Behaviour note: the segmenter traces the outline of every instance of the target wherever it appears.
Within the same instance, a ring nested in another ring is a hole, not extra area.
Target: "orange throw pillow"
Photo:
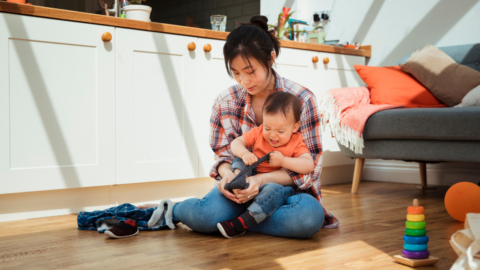
[[[410,75],[402,71],[399,66],[385,67],[377,67],[358,65],[354,65],[354,67],[361,78],[367,85],[370,90],[371,104],[379,104],[402,105],[408,108],[433,107],[448,107],[437,99],[422,85],[414,78]]]

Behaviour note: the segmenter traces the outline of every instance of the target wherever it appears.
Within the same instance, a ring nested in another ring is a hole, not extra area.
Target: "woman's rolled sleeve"
[[[218,166],[222,163],[227,162],[231,164],[234,158],[234,156],[230,148],[230,142],[228,138],[224,128],[222,124],[221,113],[221,108],[216,101],[213,107],[210,122],[210,145],[215,154],[215,161],[211,169],[210,173],[210,177],[220,181],[222,177],[218,174]]]

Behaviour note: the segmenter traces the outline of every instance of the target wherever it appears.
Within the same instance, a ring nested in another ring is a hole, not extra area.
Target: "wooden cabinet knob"
[[[328,64],[329,62],[329,58],[327,57],[326,56],[323,60],[324,65],[325,64]]]
[[[317,63],[319,59],[317,58],[319,57],[316,56],[312,57],[312,61],[313,63]]]
[[[203,47],[204,52],[210,52],[212,48],[210,44],[205,44]]]
[[[104,32],[106,33],[103,33],[101,37],[104,42],[110,42],[112,39],[112,34],[108,32]]]
[[[187,47],[189,51],[194,51],[196,48],[196,44],[194,42],[190,42]]]

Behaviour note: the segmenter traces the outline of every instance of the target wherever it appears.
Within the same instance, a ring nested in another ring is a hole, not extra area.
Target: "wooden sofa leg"
[[[352,194],[356,194],[358,191],[359,183],[361,179],[361,176],[365,159],[363,158],[356,158],[354,172],[353,180],[352,184],[352,188],[351,192]]]
[[[420,177],[421,181],[421,186],[416,186],[420,189],[426,190],[429,189],[434,189],[437,187],[428,186],[427,183],[426,165],[426,163],[422,162],[421,162],[419,162]]]
[[[427,186],[426,171],[426,163],[422,162],[419,162],[419,166],[421,182],[421,187],[424,188]]]

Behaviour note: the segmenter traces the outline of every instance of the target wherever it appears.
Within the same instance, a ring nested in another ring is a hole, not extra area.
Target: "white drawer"
[[[313,67],[312,57],[318,56],[318,52],[312,51],[303,50],[288,48],[281,48],[280,53],[278,57],[275,62],[276,65],[298,66],[309,67]]]
[[[323,64],[323,60],[324,58],[328,58],[329,59],[329,63],[323,65],[325,69],[335,69],[350,70],[354,70],[354,65],[365,65],[365,57],[363,56],[343,55],[339,54],[325,53],[320,52],[319,55],[319,63]]]

